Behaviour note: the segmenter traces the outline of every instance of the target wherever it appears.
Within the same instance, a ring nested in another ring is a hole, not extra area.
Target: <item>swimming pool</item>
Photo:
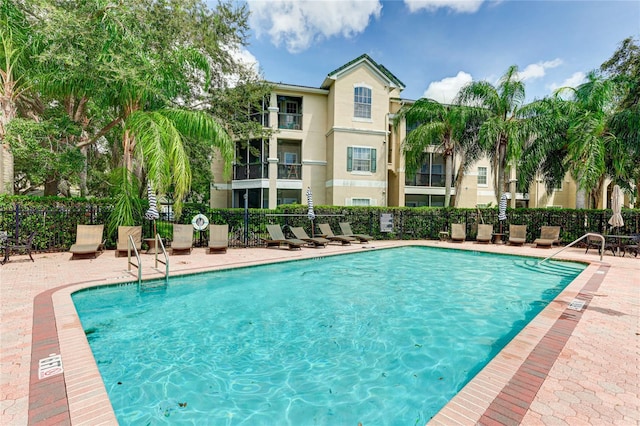
[[[165,292],[139,293],[135,285],[89,289],[72,296],[120,424],[174,424],[178,422],[230,424],[424,424],[585,267],[577,263],[553,262],[540,268],[529,258],[423,247],[407,247],[195,275],[173,280]]]

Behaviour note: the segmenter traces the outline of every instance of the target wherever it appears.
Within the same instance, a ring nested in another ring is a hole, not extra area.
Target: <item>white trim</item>
[[[373,123],[373,122],[372,118],[356,117],[352,117],[352,121],[356,122],[360,122]]]
[[[325,135],[325,138],[329,136],[333,133],[349,133],[358,134],[379,135],[385,137],[388,135],[388,131],[384,130],[359,129],[359,128],[336,127],[332,127]],[[381,142],[382,144],[382,139]]]
[[[250,189],[265,188],[269,188],[269,179],[252,179],[248,180],[234,180],[231,185],[231,189]]]
[[[445,195],[445,187],[423,187],[409,186],[405,186],[405,192],[404,190],[405,195]],[[452,187],[450,195],[455,195],[455,191]]]
[[[230,190],[232,189],[232,185],[229,183],[211,183],[212,189],[219,190]]]
[[[347,172],[353,175],[364,176],[371,176],[376,175],[372,172],[368,171],[360,171],[354,170],[349,172]]]
[[[331,92],[327,89],[317,88],[316,87],[302,86],[280,83],[274,83],[272,82],[276,90],[273,92],[277,92],[278,95],[280,91],[285,91],[294,92],[290,96],[299,96],[295,94],[301,92],[305,93],[309,93],[327,95]],[[288,96],[290,95],[285,94],[282,96]]]
[[[273,112],[278,113],[279,111],[279,107],[275,106],[275,107],[270,106],[269,108],[268,106],[268,111],[271,112]]]
[[[383,180],[378,181],[376,180],[354,180],[337,179],[325,181],[325,187],[349,187],[372,188],[386,188],[386,182]]]
[[[495,196],[495,192],[492,190],[485,190],[487,191],[478,190],[477,193],[477,195],[484,196]]]
[[[300,180],[292,180],[278,179],[276,182],[276,189],[295,189],[293,190],[300,189],[300,191],[303,187],[302,181]]]
[[[277,158],[267,158],[267,162],[270,163],[278,163],[279,161],[279,159]]]
[[[302,163],[304,165],[310,165],[323,166],[327,166],[327,161],[319,160],[304,160],[303,158]]]

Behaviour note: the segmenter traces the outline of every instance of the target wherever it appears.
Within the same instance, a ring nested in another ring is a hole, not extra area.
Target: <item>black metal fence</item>
[[[612,214],[611,210],[529,209],[514,209],[507,212],[508,220],[499,222],[497,209],[466,209],[383,207],[340,207],[316,206],[316,218],[313,223],[308,219],[306,206],[283,207],[276,210],[244,209],[211,209],[205,206],[190,204],[185,206],[180,223],[190,223],[192,217],[199,213],[205,214],[211,224],[229,224],[229,247],[260,247],[268,236],[266,224],[281,224],[287,234],[287,226],[302,226],[309,234],[318,233],[315,225],[319,223],[329,223],[336,234],[340,233],[339,222],[350,222],[355,233],[368,233],[378,240],[395,239],[407,240],[416,239],[438,239],[440,231],[449,231],[452,223],[466,223],[467,240],[474,240],[480,223],[492,224],[495,232],[508,232],[509,223],[527,225],[527,241],[531,242],[539,236],[541,225],[555,225],[561,227],[561,240],[566,244],[589,232],[628,235],[640,233],[640,210],[623,209],[622,214],[625,223],[622,228],[611,229],[607,223]],[[0,230],[16,237],[23,238],[35,230],[34,247],[35,251],[66,251],[76,241],[76,224],[107,224],[111,207],[86,203],[69,206],[42,208],[17,204],[0,209]],[[173,232],[173,218],[166,215],[155,222],[155,231],[170,242]],[[154,222],[142,219],[143,238],[151,238],[154,232]],[[389,233],[381,229],[380,218],[382,214],[391,215],[393,226]],[[195,232],[195,246],[206,246],[208,239],[207,230]],[[115,247],[117,235],[105,235],[107,249]]]

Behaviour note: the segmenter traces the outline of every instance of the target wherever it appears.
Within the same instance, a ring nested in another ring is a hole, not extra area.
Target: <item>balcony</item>
[[[238,164],[233,166],[233,180],[264,179],[268,178],[268,163],[256,163],[258,164],[240,165]]]
[[[284,113],[278,113],[278,129],[302,130],[302,114]]]
[[[442,174],[433,174],[429,175],[428,173],[416,173],[412,180],[410,177],[405,180],[405,186],[414,186],[437,187],[445,187],[445,176]]]
[[[278,179],[288,179],[301,180],[301,164],[297,163],[279,163],[278,166]]]

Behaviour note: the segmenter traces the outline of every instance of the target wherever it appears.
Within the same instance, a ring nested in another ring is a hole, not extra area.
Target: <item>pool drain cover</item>
[[[581,311],[584,306],[585,302],[581,300],[575,299],[568,305],[568,308],[573,310],[580,311]]]
[[[60,374],[63,372],[63,368],[62,364],[61,355],[51,354],[50,353],[49,357],[41,359],[39,363],[38,375],[40,380]]]

